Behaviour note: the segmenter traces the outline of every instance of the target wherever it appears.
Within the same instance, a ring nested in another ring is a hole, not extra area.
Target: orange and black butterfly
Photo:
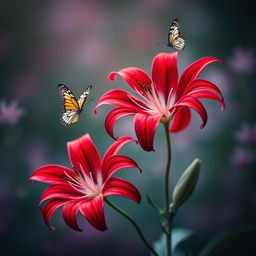
[[[84,104],[89,94],[92,87],[92,86],[87,87],[81,95],[78,100],[76,98],[70,90],[70,89],[63,84],[59,84],[58,87],[60,93],[63,100],[63,103],[64,111],[61,115],[61,121],[64,126],[68,125],[72,123],[76,123],[78,121],[80,113],[82,112]]]
[[[183,50],[186,44],[186,43],[185,39],[181,36],[180,29],[180,27],[178,19],[174,19],[171,24],[168,35],[168,46],[171,47],[172,47],[178,50]]]

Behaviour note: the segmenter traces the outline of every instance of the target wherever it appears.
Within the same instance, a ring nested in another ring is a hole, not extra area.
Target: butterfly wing
[[[63,84],[59,84],[58,88],[62,98],[63,102],[64,111],[61,115],[61,118],[62,124],[67,125],[77,122],[79,117],[79,113],[81,112],[81,109],[78,102],[73,94],[68,87],[67,87]]]
[[[82,112],[82,110],[83,106],[87,98],[87,97],[89,94],[92,87],[93,86],[90,86],[86,88],[79,98],[78,101],[79,106]]]
[[[79,113],[76,112],[71,110],[68,110],[64,112],[61,115],[61,121],[64,126],[65,124],[65,126],[70,124],[73,123],[77,122],[79,117]]]
[[[174,19],[171,24],[171,25],[168,36],[168,46],[172,47],[178,50],[183,50],[185,46],[186,43],[184,38],[181,36],[180,32],[180,28],[179,24],[178,19]]]

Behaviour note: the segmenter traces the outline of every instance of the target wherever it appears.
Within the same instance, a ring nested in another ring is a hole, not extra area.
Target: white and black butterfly
[[[92,86],[87,87],[84,91],[80,96],[78,100],[76,98],[70,90],[70,89],[63,84],[59,84],[58,87],[60,93],[63,101],[64,112],[61,115],[61,121],[63,125],[69,125],[69,124],[77,122],[79,118],[79,116],[83,109],[84,104],[88,95],[89,95]]]
[[[171,47],[172,47],[178,50],[183,50],[186,44],[186,43],[185,39],[181,36],[180,31],[180,27],[178,19],[174,19],[171,24],[168,35],[168,46]]]

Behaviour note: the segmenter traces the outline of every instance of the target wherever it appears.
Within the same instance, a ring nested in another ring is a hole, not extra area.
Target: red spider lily
[[[51,184],[41,195],[40,206],[44,201],[48,200],[42,210],[45,223],[52,229],[55,229],[49,223],[50,219],[53,214],[59,207],[63,206],[62,212],[64,219],[68,226],[77,231],[82,231],[76,221],[76,217],[79,210],[90,224],[101,231],[105,231],[107,228],[104,215],[103,197],[111,195],[117,195],[129,198],[139,203],[141,199],[140,193],[132,184],[122,179],[111,176],[116,172],[123,168],[137,167],[140,170],[136,162],[130,158],[122,155],[117,155],[118,151],[127,143],[134,140],[132,138],[124,137],[113,143],[108,149],[102,160],[88,133],[80,138],[67,143],[69,158],[74,170],[58,165],[46,165],[36,170],[32,175],[30,179]]]
[[[105,104],[118,106],[110,111],[105,120],[105,128],[109,135],[115,139],[113,132],[113,128],[116,121],[120,118],[126,116],[134,116],[134,125],[136,134],[139,142],[142,148],[147,151],[153,151],[153,140],[156,129],[160,121],[164,123],[171,121],[170,132],[177,132],[182,130],[189,125],[191,118],[191,113],[190,108],[195,110],[201,117],[203,122],[201,128],[205,126],[207,122],[207,113],[203,105],[199,100],[203,98],[217,101],[221,103],[223,111],[225,104],[221,92],[217,86],[206,80],[197,78],[201,71],[209,64],[213,62],[222,62],[214,57],[206,57],[198,60],[187,67],[179,79],[178,78],[177,60],[178,52],[173,53],[160,53],[154,59],[152,65],[152,75],[151,77],[142,70],[134,67],[125,68],[117,72],[110,73],[109,78],[112,82],[118,73],[141,98],[137,97],[123,90],[117,89],[106,92],[100,99],[95,109],[95,114],[98,107]]]

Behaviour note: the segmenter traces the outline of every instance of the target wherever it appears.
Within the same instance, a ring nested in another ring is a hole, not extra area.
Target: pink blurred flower
[[[229,62],[230,67],[235,71],[238,72],[243,72],[248,73],[253,71],[255,64],[256,59],[255,56],[255,51],[252,49],[246,48],[248,49],[238,47],[234,49],[233,54],[230,59]]]
[[[238,142],[249,144],[254,143],[256,143],[256,124],[252,125],[248,124],[249,123],[244,123],[240,129],[235,133],[235,137]]]
[[[234,166],[241,167],[251,164],[255,160],[255,156],[254,155],[250,150],[242,148],[236,148],[231,156],[231,162]]]
[[[1,103],[0,101],[0,123],[5,124],[12,125],[16,125],[19,120],[24,114],[24,110],[18,106],[16,101],[12,101],[9,105],[5,103],[7,102],[2,101]]]

